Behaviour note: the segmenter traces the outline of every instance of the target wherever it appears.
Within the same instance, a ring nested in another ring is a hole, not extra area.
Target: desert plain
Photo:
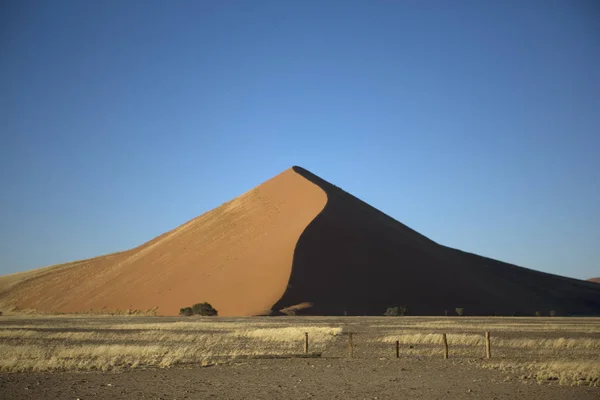
[[[463,399],[600,399],[600,284],[537,271],[443,246],[303,168],[293,167],[249,191],[133,249],[0,277],[0,378],[0,399]],[[177,316],[186,307],[206,301],[217,309],[219,317]],[[387,309],[396,307],[402,316],[382,316]],[[449,356],[444,358],[444,334]],[[488,358],[486,333],[490,335]]]
[[[113,316],[23,316],[0,317],[0,392],[5,399],[243,399],[336,399],[596,399],[600,398],[600,318],[527,317],[256,317],[234,318]],[[491,359],[486,357],[484,334],[490,331]],[[444,359],[442,336],[445,332],[448,344],[448,359]],[[308,350],[303,346],[308,332]]]

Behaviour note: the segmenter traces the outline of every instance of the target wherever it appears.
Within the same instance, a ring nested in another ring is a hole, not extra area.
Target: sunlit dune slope
[[[596,278],[590,278],[589,281],[591,282],[600,283],[600,277]]]
[[[201,301],[209,301],[223,315],[251,315],[282,312],[310,315],[380,315],[390,306],[406,306],[410,315],[453,315],[456,308],[464,308],[465,315],[532,315],[538,311],[547,316],[552,310],[561,315],[600,315],[600,284],[543,273],[442,246],[306,170],[299,167],[293,167],[245,194],[133,250],[0,278],[0,304],[51,312],[72,312],[157,309],[158,314],[176,314],[180,308]]]
[[[291,269],[294,248],[300,235],[309,223],[325,206],[327,195],[318,187],[290,169],[244,194],[135,249],[110,255],[8,276],[0,277],[0,301],[5,309],[16,306],[19,310],[30,309],[49,312],[113,312],[117,310],[148,310],[157,307],[157,314],[177,314],[180,308],[201,301],[208,301],[223,315],[252,315],[264,313],[280,298],[286,288]]]

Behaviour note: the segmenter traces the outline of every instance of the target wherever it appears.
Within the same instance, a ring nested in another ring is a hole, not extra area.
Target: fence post
[[[305,332],[304,349],[304,353],[308,353],[309,349],[309,341],[308,332]]]
[[[400,348],[399,344],[399,340],[397,340],[396,343],[396,358],[400,358],[400,351],[399,353]]]
[[[485,333],[485,338],[486,354],[486,358],[489,359],[491,358],[491,346],[490,337],[490,333],[491,332],[487,331]]]
[[[350,332],[348,334],[348,345],[349,357],[353,358],[353,352],[354,348],[353,343],[353,334],[354,333]]]
[[[443,341],[444,349],[444,359],[448,359],[448,346],[446,334],[444,333],[442,337]]]

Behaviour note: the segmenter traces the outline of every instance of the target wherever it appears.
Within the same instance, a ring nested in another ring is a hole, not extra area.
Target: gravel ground
[[[579,399],[600,399],[600,388],[586,387],[569,387],[548,383],[527,382],[493,370],[482,369],[462,360],[417,359],[408,357],[399,359],[357,359],[335,358],[297,359],[254,359],[203,367],[195,366],[164,369],[138,369],[117,373],[88,372],[84,373],[0,373],[0,394],[2,399],[177,399],[428,399]]]

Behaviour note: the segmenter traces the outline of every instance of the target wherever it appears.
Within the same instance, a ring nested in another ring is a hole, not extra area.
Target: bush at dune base
[[[217,316],[218,314],[217,310],[215,310],[213,306],[206,302],[202,302],[204,303],[199,303],[195,304],[191,307],[181,308],[179,314],[183,316],[199,315],[202,316]]]

